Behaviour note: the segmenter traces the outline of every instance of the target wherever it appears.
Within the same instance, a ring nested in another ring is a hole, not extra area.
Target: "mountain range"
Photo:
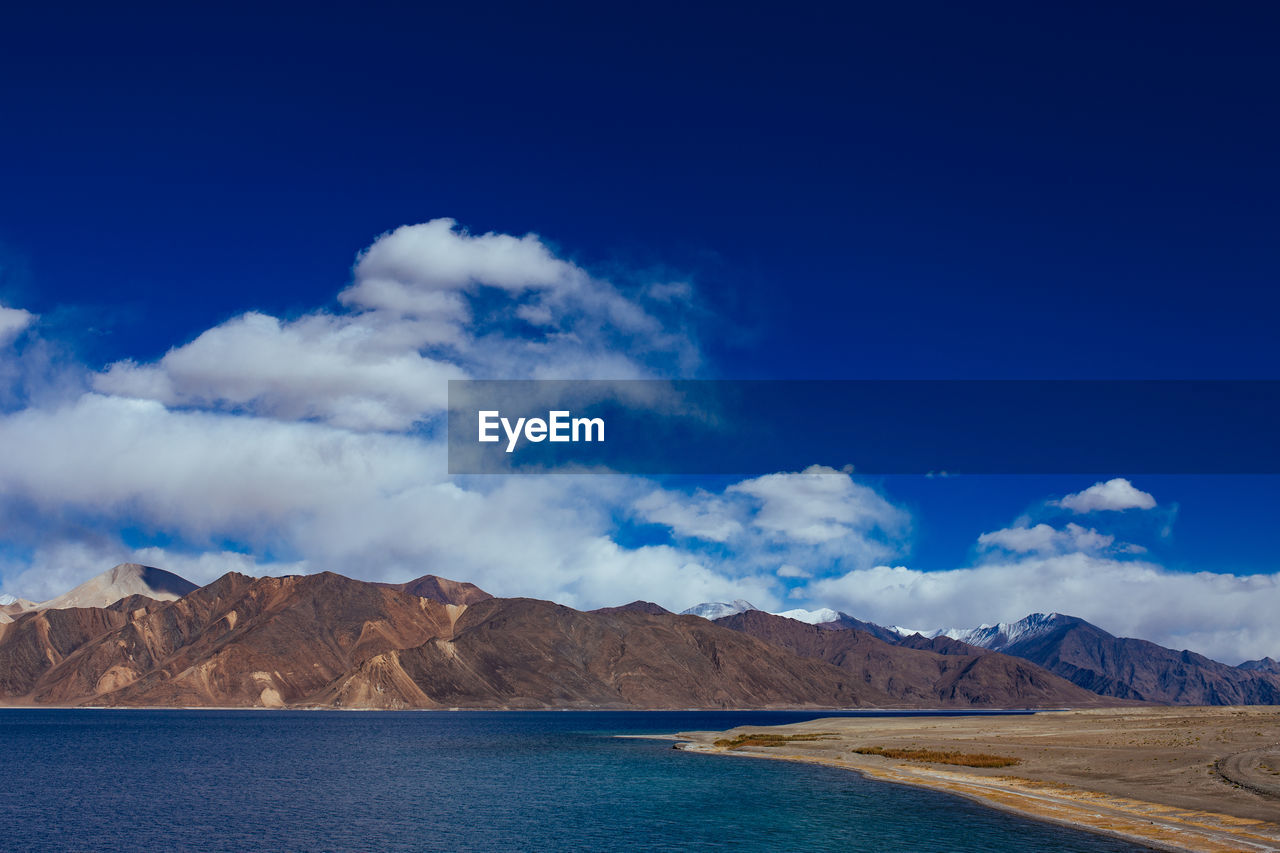
[[[1082,707],[1142,702],[1280,702],[1280,676],[1270,658],[1241,669],[1141,641],[1115,638],[1086,622],[1055,614],[965,635],[972,643],[939,631],[930,636],[873,625],[833,611],[818,611],[807,620],[765,613],[743,601],[703,606],[706,616],[672,613],[648,601],[584,612],[537,599],[495,597],[471,584],[428,575],[403,584],[368,583],[332,573],[256,578],[232,572],[201,588],[163,570],[128,563],[42,604],[10,600],[0,630],[0,703],[40,705],[415,708],[849,708]]]
[[[969,630],[936,632],[935,635],[1034,662],[1080,686],[1102,695],[1167,704],[1211,705],[1280,704],[1280,673],[1268,669],[1263,661],[1233,667],[1187,650],[1175,651],[1141,639],[1117,637],[1080,618],[1055,613],[1031,615],[1022,620]]]
[[[1205,705],[1280,704],[1280,664],[1270,658],[1230,666],[1187,650],[1175,651],[1145,640],[1117,637],[1078,617],[1055,613],[1030,615],[1019,621],[964,629],[945,629],[923,632],[862,622],[844,613],[835,613],[835,618],[813,623],[822,629],[860,629],[892,644],[947,654],[1000,653],[1034,663],[1094,693],[1123,699],[1168,704]],[[799,613],[825,615],[835,611],[819,610]]]
[[[120,566],[48,604],[23,611],[0,627],[0,698],[11,704],[276,707],[453,708],[1048,707],[1116,704],[1035,666],[997,655],[988,663],[890,645],[861,631],[821,628],[752,611],[732,625],[673,613],[646,601],[586,613],[539,599],[495,598],[477,587],[430,575],[399,585],[363,582],[332,573],[255,578],[233,572],[174,599],[174,581],[159,569]],[[84,607],[88,590],[99,597]],[[125,594],[101,607],[116,590]]]

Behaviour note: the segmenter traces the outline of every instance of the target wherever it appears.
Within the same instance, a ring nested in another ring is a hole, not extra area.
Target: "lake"
[[[617,734],[667,733],[795,722],[833,714],[789,712],[383,712],[68,710],[2,709],[0,728],[7,768],[0,804],[0,846],[7,850],[358,851],[653,851],[677,850],[793,851],[1079,851],[1083,853],[1142,850],[1132,844],[1011,816],[950,795],[866,780],[852,772],[794,763],[710,756],[673,750],[669,742],[616,738]]]

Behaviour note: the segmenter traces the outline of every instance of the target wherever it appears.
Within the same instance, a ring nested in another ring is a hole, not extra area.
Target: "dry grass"
[[[993,768],[1013,766],[1021,763],[1019,758],[983,753],[967,753],[926,749],[914,749],[871,747],[864,747],[853,750],[856,754],[884,756],[888,758],[917,761],[921,762],[983,768]]]
[[[833,733],[812,733],[785,735],[758,733],[742,733],[731,739],[719,739],[714,742],[714,746],[730,749],[752,746],[769,747],[775,747],[798,742],[807,742],[832,739],[838,737]]]

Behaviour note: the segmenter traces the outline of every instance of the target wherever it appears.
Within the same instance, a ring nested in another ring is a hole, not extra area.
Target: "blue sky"
[[[11,10],[0,52],[0,305],[31,314],[0,335],[0,406],[10,455],[30,461],[0,471],[0,587],[35,596],[141,548],[202,580],[234,565],[258,571],[344,567],[357,577],[436,571],[586,606],[683,586],[691,597],[736,592],[799,605],[868,605],[822,578],[908,566],[914,572],[965,570],[997,559],[978,536],[1044,519],[1142,545],[1143,556],[1053,554],[1054,559],[1138,561],[1190,578],[1198,570],[1275,582],[1274,516],[1280,505],[1275,477],[1133,477],[1158,507],[1104,511],[1086,518],[1044,514],[1045,502],[1124,476],[903,478],[850,481],[825,499],[856,506],[840,523],[850,537],[836,557],[756,523],[751,539],[729,544],[685,539],[623,509],[650,485],[486,486],[483,516],[579,532],[571,542],[547,538],[547,567],[511,569],[390,523],[421,524],[413,477],[446,492],[420,421],[447,373],[546,376],[576,366],[595,375],[693,375],[702,378],[1276,378],[1280,118],[1274,109],[1276,11],[1263,6],[365,6],[217,10],[85,7]],[[442,277],[443,256],[476,260],[497,243],[468,244],[463,231],[520,241],[533,280],[485,267],[448,292],[467,311],[430,333],[387,318],[370,282],[396,279],[408,289]],[[222,472],[277,466],[275,481],[314,496],[369,471],[368,500],[387,501],[364,531],[386,524],[383,537],[343,540],[318,505],[236,480],[207,486],[183,462],[219,443]],[[1280,637],[1192,613],[1181,634],[1166,622],[1107,623],[1109,609],[1078,613],[1114,630],[1160,632],[1225,657],[1280,652]],[[381,234],[447,217],[456,221],[437,248],[409,248],[411,274],[389,262],[352,271]],[[663,485],[672,495],[723,495],[758,522],[774,482]],[[1022,616],[978,594],[957,610],[923,606],[856,615],[904,621]],[[167,460],[149,478],[70,445]],[[498,322],[510,305],[554,318],[538,331]],[[810,559],[813,586],[753,560]],[[301,475],[316,459],[340,461],[325,477]],[[283,367],[267,377],[233,356]],[[236,500],[256,506],[262,521],[235,512]]]

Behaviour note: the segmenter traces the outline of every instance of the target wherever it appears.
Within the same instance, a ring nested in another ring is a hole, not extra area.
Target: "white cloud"
[[[742,480],[715,494],[700,489],[691,494],[655,489],[631,502],[630,513],[636,519],[666,526],[689,550],[731,554],[736,566],[784,578],[808,577],[819,571],[870,565],[903,554],[910,531],[910,516],[869,487],[854,482],[849,473],[813,465],[803,472],[778,473]]]
[[[985,564],[974,568],[929,572],[902,567],[879,566],[813,582],[810,591],[814,600],[872,622],[916,625],[925,628],[968,627],[999,621],[1013,621],[1034,612],[1060,612],[1081,617],[1116,635],[1139,637],[1176,649],[1187,648],[1232,664],[1280,651],[1280,626],[1273,614],[1280,611],[1280,577],[1273,574],[1244,575],[1174,572],[1148,562],[1128,561],[1077,553]]]
[[[559,259],[533,234],[518,237],[490,232],[476,237],[459,228],[453,219],[441,218],[417,225],[403,226],[381,237],[361,255],[355,268],[356,282],[339,297],[343,302],[369,308],[387,308],[406,314],[435,311],[435,302],[422,298],[435,292],[463,290],[480,284],[514,291],[573,288],[588,276],[581,268]]]
[[[1096,552],[1109,548],[1114,544],[1116,537],[1070,523],[1061,531],[1043,522],[1030,527],[1014,527],[981,534],[978,538],[979,546],[986,549],[998,548],[1017,553],[1064,553],[1073,551]]]
[[[725,493],[751,496],[760,504],[752,525],[777,539],[815,544],[880,530],[896,537],[904,535],[909,523],[907,514],[887,501],[872,489],[857,483],[846,473],[822,466],[811,466],[799,474],[789,473],[771,474],[734,484]]]
[[[678,536],[689,537],[716,542],[726,542],[742,533],[744,528],[737,508],[730,502],[700,490],[693,496],[687,497],[671,492],[655,490],[634,503],[633,510],[643,520],[667,526]]]
[[[442,443],[417,437],[353,432],[323,425],[205,412],[174,412],[155,402],[89,394],[69,406],[0,416],[0,446],[23,447],[23,454],[0,454],[0,520],[5,508],[46,517],[73,516],[97,529],[138,526],[178,536],[196,549],[140,550],[93,542],[40,553],[25,566],[12,564],[5,570],[6,590],[28,597],[50,597],[125,559],[157,564],[202,583],[228,570],[272,573],[331,570],[370,580],[403,580],[430,572],[471,581],[501,594],[550,598],[572,606],[593,607],[641,597],[674,609],[745,590],[767,606],[777,605],[776,580],[767,570],[666,546],[624,548],[612,540],[614,511],[653,491],[653,485],[632,478],[589,476],[482,478],[463,484],[446,478]],[[257,553],[286,553],[287,562],[258,562]],[[241,542],[247,553],[225,551],[223,541]]]
[[[406,339],[404,327],[396,337],[369,319],[313,314],[287,324],[261,313],[249,313],[206,331],[189,344],[172,350],[153,366],[119,361],[96,379],[95,388],[106,393],[155,400],[170,405],[251,409],[261,415],[290,420],[315,419],[350,429],[399,430],[445,408],[448,378],[466,378],[458,366],[423,356],[412,346],[426,341]]]
[[[778,568],[776,575],[781,578],[796,579],[805,579],[813,577],[812,572],[806,570],[790,564],[784,564]]]
[[[648,308],[662,309],[666,299],[647,296],[643,287],[631,295],[556,256],[536,235],[471,235],[446,218],[385,233],[358,258],[352,285],[338,296],[346,312],[317,311],[289,321],[252,311],[214,327],[150,365],[121,360],[93,379],[100,393],[153,400],[169,406],[209,408],[287,420],[314,420],[353,430],[403,431],[443,413],[448,378],[640,378],[692,369],[700,361],[695,345],[684,327],[666,328]]]
[[[0,523],[36,550],[33,557],[4,566],[4,577],[28,596],[61,591],[125,559],[153,562],[203,582],[227,570],[277,572],[334,570],[369,579],[402,580],[431,571],[473,581],[503,594],[545,596],[580,607],[617,603],[620,597],[645,598],[675,608],[745,590],[761,602],[776,603],[777,579],[768,571],[665,546],[624,548],[612,540],[616,511],[648,495],[661,516],[663,499],[648,482],[618,477],[527,477],[462,481],[447,477],[443,439],[436,432],[397,434],[443,411],[448,376],[631,378],[687,369],[698,362],[697,347],[680,323],[666,324],[649,311],[688,295],[686,288],[635,288],[631,295],[556,255],[535,235],[468,234],[450,220],[437,220],[385,234],[358,257],[352,285],[339,295],[344,311],[316,311],[288,321],[252,311],[212,328],[153,363],[118,362],[93,378],[94,390],[0,416],[0,445],[23,452],[0,454]],[[154,531],[181,543],[170,550],[126,548],[114,534],[124,526]],[[34,519],[64,519],[57,548],[43,542]],[[257,554],[288,554],[285,562],[261,562]]]
[[[700,361],[697,345],[684,323],[692,291],[681,281],[622,288],[561,257],[535,235],[470,234],[447,219],[388,232],[359,256],[339,310],[318,310],[287,320],[252,311],[216,326],[152,363],[119,362],[91,378],[96,394],[71,389],[0,418],[0,530],[25,537],[32,556],[0,565],[7,592],[45,599],[127,559],[162,566],[202,583],[232,569],[252,574],[331,570],[366,579],[403,580],[429,572],[471,581],[498,594],[543,597],[584,608],[643,598],[678,611],[701,601],[746,598],[774,610],[787,580],[820,578],[791,591],[876,621],[923,625],[967,625],[1051,609],[1076,613],[1111,630],[1222,653],[1276,654],[1280,642],[1261,614],[1276,611],[1276,576],[1185,575],[1117,557],[1135,550],[1092,528],[1025,524],[982,535],[983,565],[933,574],[881,564],[899,559],[911,530],[911,516],[846,473],[820,467],[747,479],[717,493],[668,491],[640,478],[589,476],[448,478],[441,437],[413,429],[443,412],[447,377],[610,378],[687,375]],[[1062,499],[1058,505],[1078,513],[1155,506],[1155,499],[1118,478]],[[617,518],[628,513],[671,529],[678,544],[625,547],[617,542]],[[130,549],[115,534],[129,526],[178,542],[170,548]],[[0,307],[0,344],[22,332],[35,319],[28,312]]]
[[[34,322],[36,316],[24,309],[10,308],[0,304],[0,346],[5,345],[11,341]]]
[[[1099,482],[1078,493],[1070,494],[1058,501],[1050,501],[1051,505],[1059,506],[1079,514],[1101,511],[1120,511],[1128,509],[1152,509],[1157,505],[1153,496],[1134,487],[1129,480],[1122,478],[1115,478],[1105,482]]]

